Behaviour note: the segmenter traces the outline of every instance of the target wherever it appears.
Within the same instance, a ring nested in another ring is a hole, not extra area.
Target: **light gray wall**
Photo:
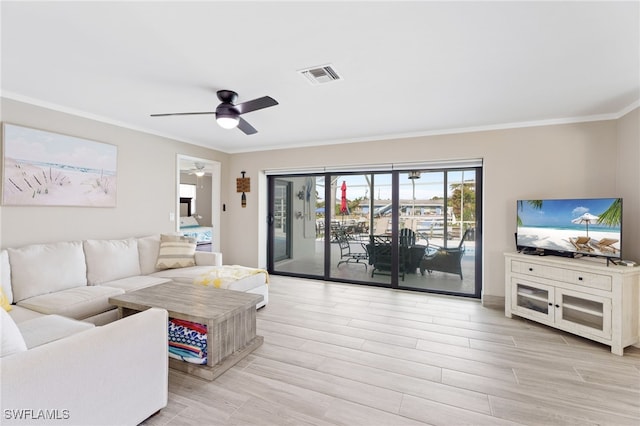
[[[617,126],[618,136],[618,161],[615,168],[617,175],[616,186],[619,194],[623,199],[623,231],[622,252],[625,259],[640,261],[640,108],[637,108],[618,120]]]
[[[262,172],[266,169],[409,162],[469,158],[484,158],[484,297],[504,297],[503,252],[514,250],[514,237],[516,216],[515,203],[519,198],[609,197],[624,196],[624,256],[640,261],[640,226],[635,218],[640,217],[640,146],[640,114],[638,108],[618,120],[390,140],[230,155],[11,100],[2,99],[2,121],[118,145],[118,202],[115,208],[31,207],[1,206],[0,211],[0,247],[15,247],[32,243],[93,238],[113,238],[173,231],[176,223],[169,221],[169,213],[177,211],[176,155],[183,154],[222,162],[221,201],[227,208],[221,215],[220,241],[225,263],[264,267],[266,259],[266,179]],[[247,208],[241,208],[235,182],[243,169],[251,179],[251,192],[247,193]]]
[[[634,170],[618,170],[618,121],[606,121],[525,128],[345,144],[329,146],[237,154],[232,156],[227,168],[232,175],[244,169],[253,180],[265,180],[262,171],[266,169],[296,168],[385,163],[417,162],[450,159],[482,158],[484,162],[484,299],[488,300],[504,298],[504,268],[503,253],[515,250],[514,234],[516,227],[516,200],[524,199],[591,197],[605,197],[616,196],[622,192],[617,183],[628,178],[631,182],[625,192],[630,201],[625,200],[625,215],[631,221],[640,214],[637,204],[639,183],[636,170],[637,164],[623,166]],[[223,229],[232,234],[257,235],[258,244],[238,244],[235,240],[222,238],[222,250],[225,255],[225,262],[265,267],[266,251],[261,240],[266,228],[266,204],[260,200],[266,198],[266,184],[252,185],[252,192],[248,196],[249,209],[241,209],[234,202],[223,217]],[[638,239],[628,238],[625,244],[630,253],[638,253]],[[638,126],[637,113],[624,127]],[[624,146],[636,143],[631,135],[625,138]]]
[[[33,207],[3,206],[0,217],[1,247],[15,247],[33,243],[86,239],[119,238],[175,231],[177,223],[169,220],[170,211],[177,214],[177,154],[184,154],[219,161],[224,165],[228,160],[228,155],[205,148],[183,143],[56,111],[6,99],[1,100],[1,120],[6,122],[108,143],[118,145],[117,207],[113,208]]]

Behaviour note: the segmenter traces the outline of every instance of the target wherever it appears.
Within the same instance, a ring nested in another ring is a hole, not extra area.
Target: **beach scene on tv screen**
[[[518,200],[518,209],[517,244],[521,246],[566,252],[575,252],[592,255],[614,257],[620,257],[622,202],[621,198],[602,198],[592,199]]]

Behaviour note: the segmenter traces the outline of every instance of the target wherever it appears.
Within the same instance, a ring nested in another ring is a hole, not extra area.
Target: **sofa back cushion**
[[[13,295],[11,283],[11,278],[9,259],[7,250],[0,250],[0,284],[4,292],[4,296],[9,304],[13,303]]]
[[[133,276],[137,276],[141,274],[138,251],[137,240],[131,238],[120,240],[88,240],[83,243],[87,266],[87,280],[89,285],[98,285],[107,282]]]
[[[11,266],[11,280],[14,303],[28,298],[80,286],[87,285],[85,258],[81,242],[76,241],[25,246],[17,249],[8,248],[9,259]]]
[[[144,275],[148,275],[158,271],[156,264],[160,248],[160,234],[138,238],[138,245],[140,265],[141,273]]]

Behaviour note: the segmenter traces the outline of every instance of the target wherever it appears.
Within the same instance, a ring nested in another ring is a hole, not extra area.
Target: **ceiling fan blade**
[[[214,112],[192,112],[172,113],[168,113],[150,114],[151,117],[167,116],[182,115],[200,115],[211,114],[215,114],[215,110]]]
[[[237,117],[239,118],[239,123],[237,127],[244,133],[247,135],[251,135],[257,133],[257,130],[241,117]]]
[[[259,98],[253,100],[234,105],[234,108],[241,114],[250,112],[269,107],[273,106],[278,105],[278,102],[274,99],[268,96],[263,97]]]

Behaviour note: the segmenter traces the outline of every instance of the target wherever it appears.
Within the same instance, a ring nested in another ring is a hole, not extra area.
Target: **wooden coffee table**
[[[153,307],[166,309],[170,317],[207,325],[207,365],[194,364],[172,358],[168,359],[170,367],[205,379],[212,380],[219,376],[263,343],[263,337],[256,334],[256,304],[264,299],[261,295],[177,282],[168,282],[109,298],[109,303],[118,307],[119,318],[127,316]]]

